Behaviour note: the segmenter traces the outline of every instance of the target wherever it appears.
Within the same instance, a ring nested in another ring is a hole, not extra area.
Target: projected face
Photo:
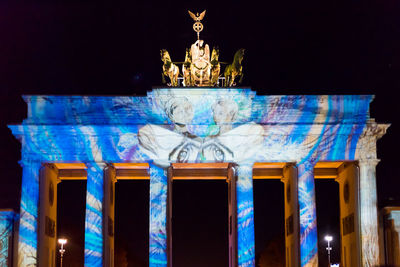
[[[213,112],[213,118],[216,124],[230,123],[235,121],[238,111],[238,107],[237,103],[231,100],[220,99],[214,104],[212,108]]]
[[[184,125],[188,124],[192,121],[194,114],[193,109],[191,104],[186,97],[181,97],[179,98],[173,98],[168,101],[166,105],[166,112],[169,118],[175,123],[179,125]]]
[[[231,130],[232,128],[232,123],[236,120],[238,111],[238,107],[237,103],[229,99],[219,99],[212,105],[213,117],[214,122],[219,126],[219,134],[222,134],[227,132]]]

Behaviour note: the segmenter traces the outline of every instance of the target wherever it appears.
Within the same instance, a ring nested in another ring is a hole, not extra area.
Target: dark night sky
[[[400,89],[400,2],[396,0],[354,1],[345,0],[311,1],[217,1],[191,1],[155,3],[148,1],[77,1],[20,1],[2,0],[0,4],[0,72],[0,208],[18,208],[19,191],[21,179],[21,170],[18,164],[20,147],[7,128],[6,124],[19,123],[26,117],[26,106],[21,98],[21,94],[36,94],[143,95],[154,86],[160,85],[161,63],[158,50],[165,48],[170,51],[173,61],[183,61],[185,48],[195,41],[191,18],[187,14],[187,10],[200,11],[207,9],[202,36],[210,46],[219,45],[222,61],[231,61],[236,48],[246,48],[244,67],[245,75],[244,85],[250,86],[260,94],[376,94],[371,107],[371,116],[379,122],[393,123],[387,134],[378,144],[378,157],[382,160],[377,169],[377,179],[379,206],[400,202],[396,152],[400,150],[398,138],[400,131],[397,93]],[[215,193],[219,188],[216,184],[211,191],[209,203],[220,203],[220,210],[224,210],[225,203]],[[200,198],[201,192],[188,185],[181,185]],[[225,222],[221,214],[220,224],[208,231],[218,232]],[[194,228],[184,227],[185,221],[181,218],[182,231],[198,231]],[[326,185],[317,185],[317,201],[319,191],[329,190]],[[319,222],[329,221],[329,214],[319,216]],[[320,210],[331,210],[328,200],[321,201],[326,207]],[[279,185],[264,188],[272,197],[274,188]],[[179,190],[177,198],[184,198],[184,190]],[[129,219],[129,214],[125,212],[122,217]],[[195,199],[187,205],[198,204]],[[207,224],[200,215],[200,223]],[[183,211],[190,207],[180,207]],[[189,217],[197,216],[190,212]],[[143,224],[147,223],[144,215]]]

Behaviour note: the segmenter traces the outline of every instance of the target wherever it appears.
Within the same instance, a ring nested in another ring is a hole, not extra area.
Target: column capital
[[[297,170],[297,166],[296,163],[291,162],[287,162],[283,168],[284,171],[288,170],[290,168],[296,168]],[[283,175],[281,179],[279,180],[284,183],[291,181],[289,180],[291,179],[287,176]]]
[[[299,162],[296,162],[295,165],[297,167],[302,165],[305,166],[315,166],[317,162],[317,159],[313,158],[308,158],[310,159],[304,159]]]
[[[95,170],[102,171],[107,167],[107,163],[105,162],[84,162],[84,163],[87,168],[88,171],[90,169]]]
[[[238,170],[247,171],[252,171],[253,169],[253,165],[255,164],[233,164],[229,166],[232,166],[238,169]]]
[[[372,136],[376,138],[376,140],[381,138],[384,134],[385,135],[387,130],[390,126],[390,124],[383,124],[379,123],[379,124],[373,121],[374,122],[368,122],[363,132],[360,137],[361,138],[367,137],[367,136],[371,137]]]
[[[380,159],[372,158],[374,159],[362,159],[358,160],[358,165],[361,167],[365,166],[376,167],[377,165],[380,161]]]
[[[108,165],[108,164],[109,163],[105,162],[100,161],[102,162],[90,161],[88,162],[84,162],[84,163],[87,167],[95,165],[100,166],[104,166],[104,167]]]
[[[113,175],[109,176],[112,182],[117,182],[116,174],[116,170],[115,166],[111,163],[107,163],[105,167],[102,169],[106,171],[111,171]]]
[[[386,214],[388,220],[392,220],[393,222],[393,224],[396,229],[400,229],[400,209],[397,207],[385,207],[383,210],[384,214]]]

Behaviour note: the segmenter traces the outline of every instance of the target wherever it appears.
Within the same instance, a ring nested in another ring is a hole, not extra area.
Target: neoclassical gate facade
[[[318,266],[318,249],[314,178],[333,177],[340,183],[342,252],[342,263],[346,266],[379,266],[379,255],[375,166],[379,161],[376,157],[376,142],[386,131],[389,125],[376,123],[369,115],[370,95],[306,95],[262,96],[249,89],[193,88],[158,88],[149,92],[146,96],[24,96],[28,106],[27,118],[19,125],[8,125],[12,132],[21,142],[21,165],[23,170],[18,238],[18,266],[54,266],[56,247],[56,215],[57,183],[69,175],[81,175],[87,182],[85,233],[85,266],[113,266],[114,184],[121,176],[145,176],[150,179],[149,258],[150,266],[172,266],[169,254],[168,192],[172,170],[181,164],[225,164],[226,170],[233,168],[234,180],[235,196],[232,200],[235,208],[229,214],[233,216],[234,232],[229,244],[233,247],[230,266],[255,266],[253,199],[253,177],[276,175],[275,168],[285,185],[285,206],[287,266]]]

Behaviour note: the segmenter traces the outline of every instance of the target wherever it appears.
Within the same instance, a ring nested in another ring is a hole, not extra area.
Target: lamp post
[[[62,267],[63,263],[63,256],[65,252],[64,246],[67,242],[67,239],[61,238],[57,240],[59,241],[58,242],[61,246],[60,250],[59,250],[61,258],[60,261],[60,267]]]
[[[333,237],[329,235],[327,235],[326,237],[325,235],[325,240],[328,242],[326,250],[327,250],[328,256],[328,261],[329,265],[328,266],[330,267],[331,266],[330,253],[331,249],[332,251],[332,246],[331,248],[330,243],[333,239]]]

